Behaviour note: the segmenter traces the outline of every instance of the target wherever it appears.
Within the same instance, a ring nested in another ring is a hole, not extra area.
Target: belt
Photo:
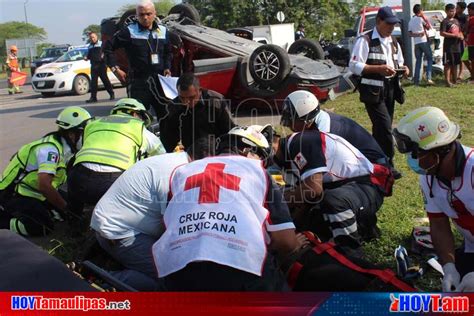
[[[73,168],[76,168],[80,170],[80,172],[85,174],[92,175],[92,174],[97,175],[116,175],[122,173],[121,171],[111,172],[101,172],[92,170],[88,168],[81,164],[78,165]]]

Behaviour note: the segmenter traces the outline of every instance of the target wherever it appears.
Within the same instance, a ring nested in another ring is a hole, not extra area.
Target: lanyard
[[[147,43],[151,53],[153,54],[153,53],[157,54],[158,52],[158,38],[157,40],[155,48],[155,52],[154,53],[151,45],[149,41],[150,36],[152,37],[152,41],[154,39],[152,34],[153,30],[150,30],[150,31],[149,35],[147,39]]]

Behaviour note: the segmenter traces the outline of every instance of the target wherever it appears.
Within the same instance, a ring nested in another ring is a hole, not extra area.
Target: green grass
[[[395,183],[393,196],[386,198],[382,207],[378,213],[379,225],[382,231],[382,237],[378,240],[365,245],[365,249],[370,259],[376,262],[395,268],[395,262],[393,256],[394,250],[398,245],[402,245],[409,250],[409,239],[412,229],[415,224],[415,218],[426,216],[423,210],[423,202],[416,174],[410,171],[405,161],[405,156],[397,153],[395,157],[396,168],[403,172],[404,177]],[[474,146],[474,84],[461,84],[453,88],[444,87],[443,81],[439,80],[435,87],[415,87],[410,84],[405,85],[406,95],[406,102],[403,106],[396,104],[394,121],[395,125],[405,114],[414,109],[426,105],[436,106],[443,109],[450,119],[459,124],[462,130],[462,143],[468,146]],[[327,103],[324,107],[354,119],[370,131],[371,124],[363,104],[359,102],[359,96],[357,92],[339,97],[335,101]],[[431,272],[416,282],[416,286],[423,290],[438,290],[440,284],[439,279],[441,275]],[[423,267],[428,258],[413,256]]]
[[[423,205],[416,175],[408,169],[403,155],[397,153],[395,159],[396,167],[403,172],[404,177],[396,182],[392,198],[386,198],[384,204],[378,214],[379,226],[382,231],[382,238],[365,245],[365,249],[369,259],[375,262],[395,269],[395,263],[393,257],[394,250],[398,245],[402,245],[409,249],[409,239],[412,229],[415,224],[415,218],[424,217]],[[407,113],[411,110],[424,105],[436,106],[444,110],[451,119],[461,125],[463,134],[462,141],[465,145],[474,146],[474,84],[462,84],[452,88],[445,88],[442,81],[437,81],[437,86],[431,87],[414,87],[410,85],[406,85],[407,99],[405,104],[401,106],[397,104],[395,112],[395,124]],[[370,130],[371,124],[364,107],[359,101],[358,92],[342,96],[331,102],[326,103],[323,108],[351,117]],[[75,255],[81,247],[81,242],[65,236],[56,230],[47,240],[56,239],[62,241],[46,242],[42,246],[61,260],[67,262],[74,259]],[[432,271],[419,279],[415,284],[420,290],[429,291],[439,290],[440,282],[440,275]],[[409,255],[423,266],[427,258]]]

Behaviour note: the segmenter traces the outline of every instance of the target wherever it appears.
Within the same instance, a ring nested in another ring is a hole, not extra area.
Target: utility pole
[[[26,27],[27,36],[28,40],[30,39],[29,30],[27,14],[26,6],[29,0],[25,0],[24,5],[24,11]],[[28,49],[28,56],[29,64],[31,64],[31,51],[30,47],[27,47],[27,43],[25,39],[25,49]]]
[[[413,0],[402,0],[403,14],[403,19],[401,27],[403,47],[404,47],[404,57],[405,65],[409,66],[410,72],[410,76],[413,76],[415,58],[414,57],[414,50],[412,38],[409,35],[408,28],[408,24],[412,16],[412,9],[415,4],[420,2]]]

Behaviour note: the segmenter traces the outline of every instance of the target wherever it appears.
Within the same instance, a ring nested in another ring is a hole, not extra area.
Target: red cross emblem
[[[238,191],[240,190],[240,182],[241,178],[232,174],[224,173],[225,163],[209,163],[203,172],[191,176],[186,179],[184,190],[185,191],[198,187],[200,188],[198,204],[207,203],[218,203],[220,190],[221,187],[231,190]]]
[[[425,128],[425,126],[423,125],[419,125],[418,130],[422,132],[424,132]]]

